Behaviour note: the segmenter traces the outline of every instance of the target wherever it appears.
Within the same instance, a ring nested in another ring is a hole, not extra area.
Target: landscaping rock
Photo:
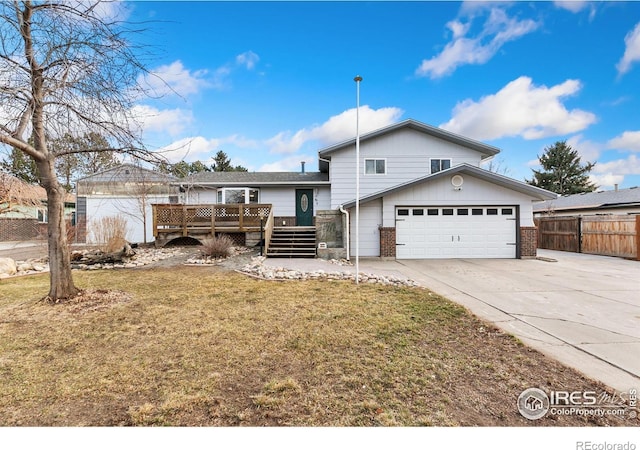
[[[0,258],[0,274],[9,275],[14,275],[17,273],[17,269],[16,262],[11,258],[6,258],[2,257],[4,258]]]
[[[337,272],[339,271],[326,272],[320,269],[315,271],[305,272],[298,270],[291,270],[280,267],[276,268],[263,266],[264,257],[255,257],[242,268],[238,271],[254,276],[268,280],[334,280],[355,281],[355,274],[350,272]],[[359,282],[363,284],[381,284],[391,286],[398,286],[419,287],[418,283],[412,280],[400,278],[392,276],[383,276],[361,272],[359,275]]]

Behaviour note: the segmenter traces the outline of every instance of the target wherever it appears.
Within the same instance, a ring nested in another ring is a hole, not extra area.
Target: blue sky
[[[503,151],[493,160],[501,172],[520,180],[529,177],[545,147],[564,139],[588,161],[596,162],[593,178],[603,188],[640,186],[640,2],[158,2],[128,2],[128,21],[146,21],[147,32],[139,38],[150,45],[154,56],[148,63],[151,70],[165,81],[166,85],[149,76],[141,81],[161,97],[144,101],[135,107],[145,126],[145,143],[152,149],[164,152],[172,161],[210,161],[217,150],[224,150],[234,162],[255,171],[299,171],[300,161],[306,161],[308,170],[317,170],[317,150],[355,136],[356,75],[361,75],[360,114],[362,132],[410,118],[494,145]]]

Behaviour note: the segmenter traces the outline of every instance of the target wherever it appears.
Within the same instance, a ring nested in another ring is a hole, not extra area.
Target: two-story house
[[[412,120],[407,120],[360,136],[360,160],[356,162],[356,143],[353,139],[319,150],[319,172],[305,172],[285,173],[202,173],[187,180],[173,182],[182,192],[181,201],[186,204],[270,204],[273,212],[275,227],[315,225],[319,255],[327,247],[331,256],[355,255],[356,237],[360,256],[406,259],[431,258],[520,258],[536,256],[536,230],[533,220],[533,202],[557,198],[555,194],[480,168],[480,164],[495,156],[500,149]],[[359,172],[359,229],[355,230],[356,190],[356,164]]]

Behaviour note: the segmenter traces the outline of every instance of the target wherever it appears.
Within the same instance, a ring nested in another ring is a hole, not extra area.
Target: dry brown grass
[[[127,227],[127,221],[121,216],[109,216],[91,222],[90,227],[90,232],[94,241],[99,244],[100,250],[109,253],[121,250],[126,243]]]
[[[235,425],[356,426],[439,425],[554,425],[625,424],[610,418],[591,422],[578,417],[546,418],[534,423],[520,417],[514,402],[523,389],[534,386],[576,390],[596,387],[595,383],[521,345],[516,340],[484,324],[458,306],[426,290],[365,285],[358,288],[347,282],[264,282],[214,268],[185,267],[162,270],[95,271],[75,273],[77,285],[96,291],[101,289],[122,290],[132,295],[98,308],[85,308],[67,304],[51,306],[36,301],[47,288],[47,276],[25,277],[2,282],[0,290],[0,426],[133,425],[222,426]]]
[[[220,235],[207,240],[203,241],[202,246],[200,250],[201,255],[206,258],[225,258],[230,256],[233,245],[233,241],[228,236],[224,235]]]

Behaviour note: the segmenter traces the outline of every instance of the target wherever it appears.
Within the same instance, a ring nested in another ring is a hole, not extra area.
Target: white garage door
[[[437,207],[423,206],[425,207],[396,207],[396,259],[461,258],[516,258],[516,206],[495,206],[479,207],[475,206]]]

